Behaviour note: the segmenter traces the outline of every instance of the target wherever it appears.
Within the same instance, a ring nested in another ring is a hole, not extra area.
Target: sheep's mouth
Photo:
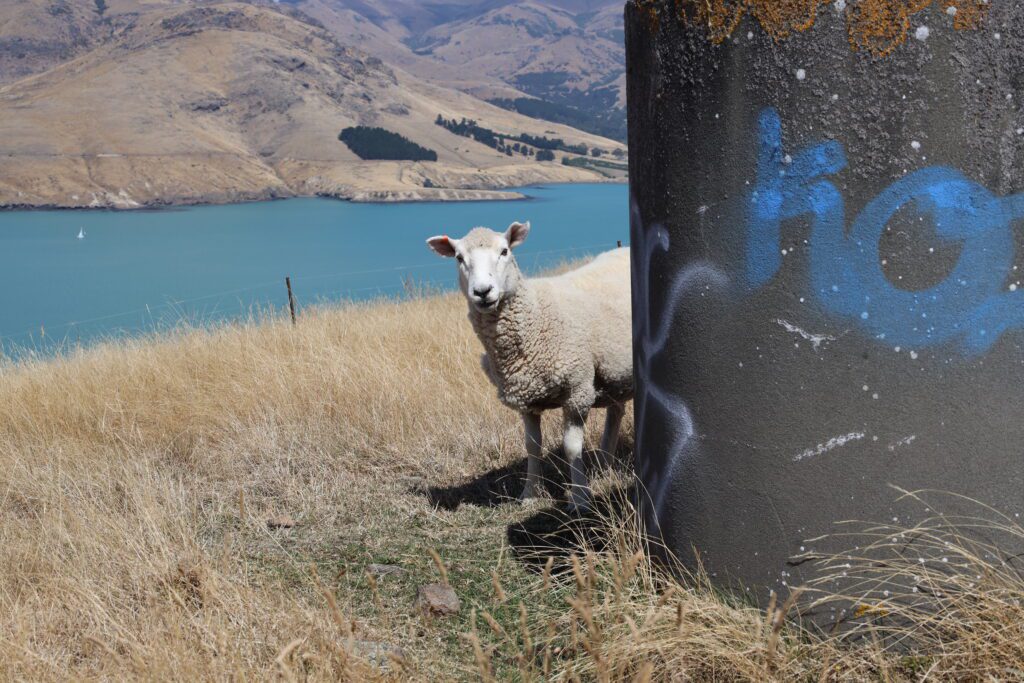
[[[478,300],[474,302],[474,306],[481,312],[488,312],[493,310],[497,307],[498,299],[492,300]]]

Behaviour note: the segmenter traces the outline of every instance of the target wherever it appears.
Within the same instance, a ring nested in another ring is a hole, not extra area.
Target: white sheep
[[[584,510],[590,507],[590,491],[582,460],[585,422],[592,407],[608,408],[601,449],[605,455],[614,452],[626,401],[633,397],[629,249],[621,248],[599,255],[591,263],[559,276],[528,279],[521,273],[511,250],[523,243],[530,231],[530,223],[513,223],[504,234],[478,226],[460,240],[438,235],[426,241],[437,254],[457,259],[460,288],[469,303],[469,319],[486,352],[483,359],[484,370],[498,389],[499,400],[523,416],[528,464],[527,480],[520,500],[535,498],[541,475],[541,412],[561,407],[564,420],[563,447],[571,469],[570,509]]]

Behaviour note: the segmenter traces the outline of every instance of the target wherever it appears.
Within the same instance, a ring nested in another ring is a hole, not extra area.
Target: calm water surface
[[[452,262],[435,257],[423,243],[428,236],[443,233],[459,236],[476,224],[502,229],[515,220],[531,220],[533,229],[527,242],[516,251],[526,272],[535,272],[569,258],[594,253],[628,242],[628,202],[626,185],[560,185],[525,189],[527,201],[406,204],[358,204],[326,199],[305,199],[143,212],[24,211],[0,212],[0,338],[5,353],[18,355],[27,349],[45,351],[107,337],[166,328],[184,321],[203,323],[247,315],[253,310],[286,305],[285,276],[291,276],[298,304],[402,295],[407,280],[448,288],[454,287],[455,271]],[[86,238],[76,238],[81,228]]]

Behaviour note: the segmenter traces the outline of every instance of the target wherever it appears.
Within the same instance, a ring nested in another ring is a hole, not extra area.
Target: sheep
[[[592,407],[607,408],[606,422],[600,448],[603,454],[614,453],[626,404],[633,396],[630,269],[629,248],[620,248],[602,254],[578,269],[553,277],[525,278],[511,252],[525,241],[531,224],[515,222],[503,233],[477,226],[460,240],[445,235],[432,237],[426,242],[438,255],[457,259],[460,289],[467,299],[471,325],[484,347],[483,370],[497,388],[500,401],[522,415],[528,459],[526,481],[520,500],[526,502],[537,497],[541,473],[541,415],[544,410],[562,408],[564,425],[563,444],[571,475],[570,511],[583,512],[590,508],[591,495],[582,460],[585,423]]]

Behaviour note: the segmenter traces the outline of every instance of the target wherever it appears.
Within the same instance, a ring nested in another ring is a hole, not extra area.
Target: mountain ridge
[[[553,119],[574,122],[590,132],[625,140],[625,88],[623,6],[618,0],[591,2],[568,0],[463,0],[451,3],[415,3],[405,0],[384,3],[377,0],[290,0],[291,4],[322,22],[327,28],[389,63],[399,64],[413,74],[470,93],[489,101],[512,101],[523,98],[540,100],[545,106],[530,107],[535,113],[567,108],[574,110],[569,116]],[[438,13],[438,5],[447,9]]]
[[[437,116],[477,118],[498,131],[564,138],[567,142],[612,151],[622,145],[563,126],[509,113],[466,94],[421,80],[353,47],[342,45],[329,30],[303,20],[293,9],[229,2],[166,6],[120,17],[108,40],[51,69],[0,86],[0,205],[119,208],[318,195],[358,200],[481,199],[517,196],[497,190],[541,182],[604,181],[598,172],[511,154],[454,134],[434,123]],[[438,152],[438,162],[371,162],[361,160],[336,138],[343,128],[356,125],[382,126]]]

